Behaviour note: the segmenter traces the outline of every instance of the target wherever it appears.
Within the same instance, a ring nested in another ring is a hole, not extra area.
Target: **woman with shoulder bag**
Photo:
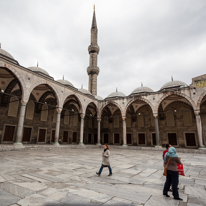
[[[181,164],[180,159],[176,154],[176,150],[174,147],[170,147],[168,151],[169,152],[165,154],[164,159],[165,164],[166,162],[167,172],[166,181],[164,186],[163,193],[166,197],[170,197],[168,194],[169,189],[171,184],[172,184],[172,188],[173,194],[175,200],[182,200],[179,196],[178,189],[177,189],[179,182],[179,176],[177,166],[177,162],[179,165]]]
[[[102,171],[104,167],[108,167],[109,171],[109,175],[107,176],[112,176],[112,170],[110,166],[109,158],[110,156],[110,152],[109,148],[107,144],[104,145],[104,150],[102,154],[102,165],[98,173],[96,172],[97,175],[100,176]]]

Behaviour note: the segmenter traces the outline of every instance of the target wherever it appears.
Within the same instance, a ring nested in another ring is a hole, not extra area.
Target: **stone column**
[[[101,119],[97,119],[98,123],[98,136],[97,145],[101,145],[100,141],[101,137]]]
[[[56,122],[55,137],[54,146],[59,146],[59,135],[60,125],[61,113],[62,109],[58,108],[56,109],[57,111],[57,115],[56,119],[57,117]]]
[[[18,124],[17,131],[16,140],[14,144],[12,144],[16,147],[20,147],[24,148],[23,144],[22,143],[23,133],[24,121],[26,108],[26,104],[25,102],[21,102],[20,112]]]
[[[161,147],[160,142],[159,132],[159,128],[158,115],[154,115],[155,125],[156,140],[156,147]]]
[[[122,117],[123,121],[123,145],[121,146],[127,146],[127,142],[126,133],[126,117]]]
[[[206,147],[203,145],[202,132],[202,125],[201,121],[200,112],[198,111],[196,112],[195,113],[196,119],[197,129],[199,144],[199,149],[202,149]]]
[[[83,145],[82,146],[84,145],[83,141],[84,127],[84,118],[85,116],[82,112],[81,116],[81,120],[80,133],[80,141],[79,145]]]

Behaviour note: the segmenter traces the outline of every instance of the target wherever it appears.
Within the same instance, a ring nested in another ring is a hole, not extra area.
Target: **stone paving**
[[[165,178],[162,174],[163,172],[162,151],[153,151],[118,149],[111,149],[111,158],[110,160],[113,171],[113,176],[108,177],[108,169],[104,168],[102,175],[99,177],[95,174],[98,170],[101,164],[101,160],[102,148],[70,149],[63,149],[65,150],[51,149],[28,150],[0,152],[0,206],[5,206],[10,205],[15,206],[19,205],[24,206],[35,206],[92,205],[103,205],[107,206],[112,205],[120,205],[171,206],[195,206],[206,205],[206,154],[200,154],[181,153],[177,154],[182,158],[186,176],[180,176],[179,192],[184,201],[178,201],[174,200],[170,192],[170,198],[163,197],[162,192]]]

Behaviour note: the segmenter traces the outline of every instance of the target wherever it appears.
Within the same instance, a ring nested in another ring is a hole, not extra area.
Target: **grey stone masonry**
[[[96,20],[95,10],[94,10],[92,23],[91,32],[91,44],[88,49],[90,56],[90,64],[88,68],[87,67],[87,72],[89,76],[89,84],[88,88],[89,92],[93,95],[97,95],[97,77],[99,73],[99,69],[97,66],[97,56],[99,52],[99,47],[97,43],[97,35],[98,31],[97,27]]]

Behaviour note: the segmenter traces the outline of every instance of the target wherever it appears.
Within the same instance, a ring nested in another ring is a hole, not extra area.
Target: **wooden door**
[[[140,133],[138,134],[139,140],[139,144],[141,144],[145,145],[145,134],[144,133]]]
[[[127,133],[127,144],[132,144],[132,134],[131,133]]]
[[[176,133],[168,133],[168,137],[169,143],[170,144],[173,146],[173,145],[177,145],[177,142]]]
[[[38,142],[45,142],[46,130],[47,129],[39,129],[39,135]]]
[[[15,128],[15,126],[5,126],[5,129],[3,141],[8,141],[12,142],[13,140]]]
[[[94,134],[94,144],[97,144],[97,134]]]
[[[185,133],[187,146],[196,146],[195,135],[194,133]]]
[[[92,136],[89,132],[88,137],[88,143],[91,144],[92,142]]]
[[[68,139],[68,131],[63,131],[63,142],[66,143],[67,143]]]
[[[54,143],[55,139],[55,130],[52,130],[52,135],[51,142]]]
[[[152,133],[152,138],[153,144],[155,147],[156,143],[156,134],[154,133]]]
[[[30,142],[30,140],[32,128],[30,128],[24,127],[23,136],[23,137],[22,141],[25,142]]]
[[[120,134],[116,133],[114,135],[114,142],[115,144],[119,144],[120,143],[119,139],[119,135]]]
[[[104,134],[104,143],[107,144],[108,144],[108,134]]]
[[[73,135],[72,142],[76,143],[77,141],[77,132],[73,132]]]

